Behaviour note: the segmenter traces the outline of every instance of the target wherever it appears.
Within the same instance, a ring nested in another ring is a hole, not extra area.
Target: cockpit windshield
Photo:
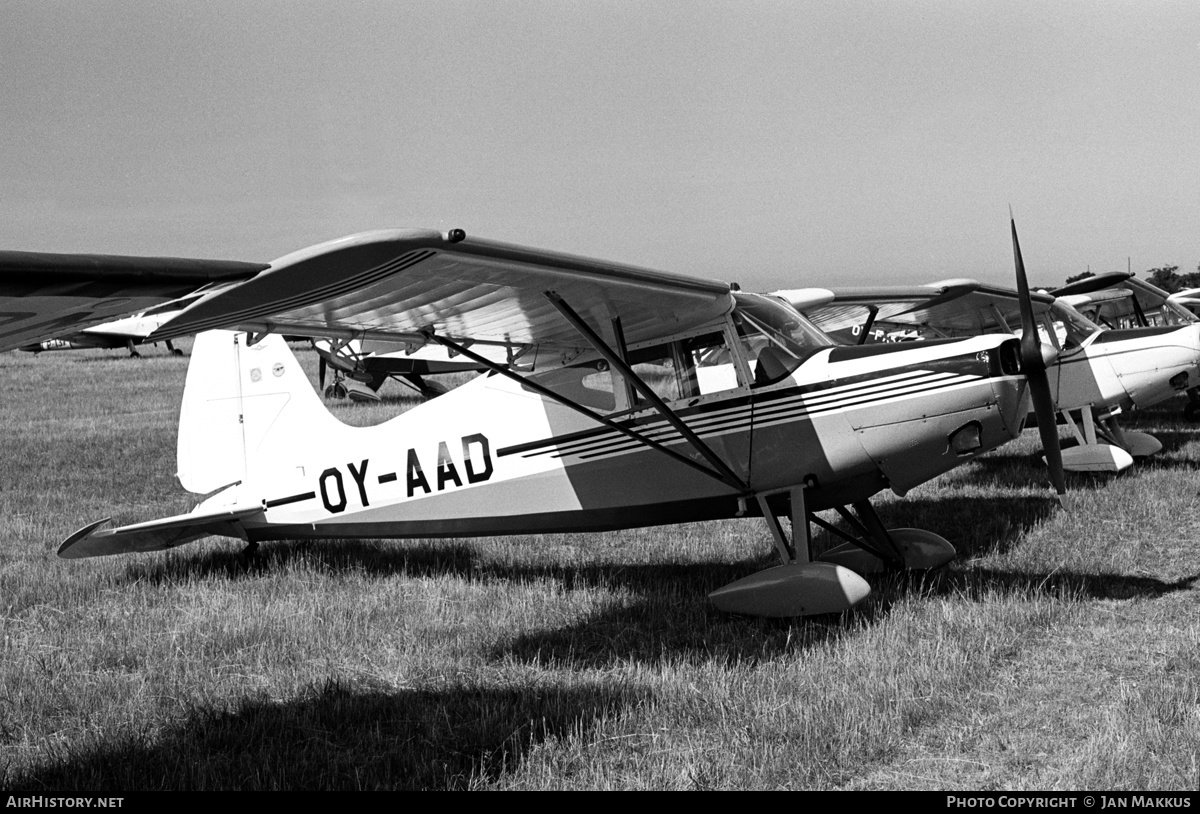
[[[784,379],[812,354],[835,343],[797,311],[781,301],[760,295],[735,293],[736,306],[732,315],[734,323],[749,352],[755,387],[771,384]]]
[[[1059,343],[1064,348],[1076,347],[1083,344],[1086,339],[1098,331],[1102,330],[1101,326],[1090,320],[1074,308],[1057,299],[1050,307],[1050,317],[1054,325]]]
[[[834,341],[793,308],[775,298],[738,292],[734,294],[736,303],[734,314],[735,324],[742,317],[771,340],[798,356],[806,356],[821,348],[833,346]]]
[[[1198,321],[1196,315],[1177,302],[1170,300],[1164,300],[1161,307],[1164,324],[1190,324]]]

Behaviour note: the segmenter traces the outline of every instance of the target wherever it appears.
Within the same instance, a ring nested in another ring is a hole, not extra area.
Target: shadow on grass
[[[1048,494],[1044,496],[1002,495],[989,498],[967,497],[924,498],[914,495],[901,500],[879,505],[877,510],[885,526],[889,528],[914,527],[928,530],[947,538],[955,548],[960,559],[1006,553],[1023,539],[1027,531],[1047,520],[1060,510],[1058,500]]]
[[[70,746],[61,757],[18,775],[0,777],[8,791],[82,791],[168,789],[405,789],[461,789],[480,785],[514,770],[525,755],[538,744],[551,739],[585,736],[600,721],[644,701],[645,691],[610,683],[576,683],[566,687],[540,683],[509,689],[454,688],[443,691],[365,689],[332,682],[285,703],[261,698],[244,699],[234,711],[195,708],[165,732],[106,739]]]
[[[625,563],[612,561],[613,551],[598,561],[560,559],[540,562],[496,562],[481,545],[461,540],[380,541],[368,540],[265,544],[249,559],[230,549],[208,551],[199,556],[141,560],[128,565],[123,579],[129,582],[169,583],[211,579],[239,580],[295,570],[333,574],[359,572],[375,578],[402,575],[415,579],[448,577],[480,582],[552,582],[564,593],[601,590],[613,598],[581,622],[547,627],[503,641],[488,655],[493,659],[514,658],[531,663],[561,663],[571,668],[603,668],[629,660],[656,662],[666,657],[735,663],[757,662],[841,638],[887,615],[894,603],[913,596],[981,596],[989,592],[1023,592],[1035,595],[1057,595],[1064,591],[1090,599],[1153,597],[1188,587],[1190,580],[1169,584],[1148,577],[1107,574],[1005,572],[974,568],[951,568],[933,573],[871,576],[872,598],[849,613],[803,619],[755,619],[727,616],[715,610],[706,598],[714,589],[777,563],[764,539],[762,555],[733,562],[697,562]],[[1006,552],[1023,539],[1027,531],[1059,510],[1052,497],[1006,496],[983,500],[976,498],[907,499],[880,505],[879,514],[887,527],[919,527],[944,535],[956,546],[960,561]]]
[[[960,472],[952,473],[952,477],[959,477],[966,483],[1003,489],[1051,488],[1049,472],[1039,452],[1032,455],[990,453],[973,461],[969,468],[964,467]],[[1065,472],[1067,492],[1079,492],[1103,489],[1116,477],[1124,477],[1136,473],[1136,468],[1119,474],[1076,472]],[[1063,449],[1074,445],[1064,441]]]
[[[760,660],[827,641],[854,630],[860,611],[818,618],[778,620],[737,618],[718,613],[707,601],[709,592],[778,562],[765,538],[760,555],[735,561],[620,563],[620,547],[593,561],[557,556],[555,560],[502,562],[489,558],[483,543],[452,539],[441,541],[319,541],[263,544],[250,558],[230,549],[210,549],[195,557],[177,553],[164,559],[147,558],[128,564],[121,582],[167,584],[213,579],[237,581],[292,571],[335,574],[355,572],[378,578],[400,575],[415,579],[448,577],[481,582],[553,582],[563,593],[600,590],[616,598],[584,621],[517,637],[491,654],[493,658],[512,656],[529,661],[562,661],[574,667],[605,667],[625,659],[656,661],[666,656],[737,662]],[[1054,498],[1008,496],[985,500],[963,498],[911,499],[880,505],[879,512],[887,527],[923,527],[948,537],[963,559],[1007,550],[1058,508]]]
[[[886,615],[895,603],[914,595],[933,597],[957,597],[970,601],[980,601],[998,595],[1060,597],[1068,601],[1086,601],[1152,599],[1176,592],[1192,590],[1200,578],[1200,573],[1169,582],[1149,577],[1110,573],[1090,573],[1061,570],[1045,573],[1036,573],[984,568],[956,568],[952,566],[935,572],[893,574],[872,579],[873,603],[863,611],[864,619],[873,621]]]

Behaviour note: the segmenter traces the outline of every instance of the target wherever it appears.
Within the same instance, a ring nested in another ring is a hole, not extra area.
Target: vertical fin
[[[246,479],[271,461],[273,451],[283,449],[314,433],[346,429],[326,409],[291,350],[281,336],[270,335],[250,346],[246,334],[227,331],[211,331],[198,334],[193,347],[181,409],[177,451],[179,480],[186,489],[200,495]]]

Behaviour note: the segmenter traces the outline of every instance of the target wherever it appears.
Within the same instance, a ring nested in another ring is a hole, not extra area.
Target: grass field
[[[708,591],[770,563],[771,549],[761,519],[602,534],[390,542],[265,544],[248,560],[235,540],[200,542],[173,552],[70,562],[55,557],[56,546],[74,529],[106,516],[128,523],[191,510],[192,502],[174,480],[175,428],[187,361],[151,349],[140,362],[117,352],[0,355],[0,444],[0,787],[11,790],[392,788],[511,789],[1042,789],[1195,790],[1200,784],[1200,497],[1200,428],[1182,421],[1180,401],[1126,419],[1126,425],[1155,433],[1166,447],[1159,456],[1116,478],[1071,478],[1072,507],[1062,511],[1043,485],[1034,432],[899,499],[881,495],[877,506],[888,525],[928,527],[954,542],[961,557],[940,573],[872,578],[873,596],[843,616],[785,621],[728,618],[706,603]],[[397,385],[384,406],[334,406],[344,422],[370,422],[406,406]]]

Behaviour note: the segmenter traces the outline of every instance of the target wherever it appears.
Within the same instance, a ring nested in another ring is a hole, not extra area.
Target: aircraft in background
[[[1119,471],[1133,464],[1133,458],[1151,455],[1161,450],[1161,443],[1148,433],[1124,431],[1116,418],[1123,410],[1153,405],[1200,383],[1200,325],[1189,323],[1127,329],[1106,329],[1086,318],[1070,305],[1071,298],[1038,292],[1029,297],[1042,340],[1047,346],[1048,378],[1054,404],[1078,444],[1062,451],[1064,468],[1074,471]],[[999,332],[1016,333],[1022,300],[1017,291],[960,278],[922,286],[873,288],[803,289],[777,292],[824,330],[859,344],[873,341],[934,340]]]
[[[379,401],[378,391],[389,378],[398,379],[427,400],[447,393],[447,386],[426,377],[465,372],[482,372],[487,368],[438,345],[415,346],[411,343],[384,342],[377,340],[334,340],[320,339],[312,342],[320,358],[318,369],[318,386],[327,398],[350,398],[357,401]],[[476,349],[495,363],[505,363],[504,350],[487,346]],[[332,384],[325,385],[328,368],[334,371]]]
[[[64,335],[23,346],[19,350],[36,353],[65,350],[126,348],[132,358],[141,358],[136,346],[146,343],[148,336],[205,294],[215,287],[204,286],[193,294],[173,300],[138,313]],[[168,340],[164,344],[173,355],[182,355],[182,351],[174,347],[172,341]]]
[[[0,251],[0,352],[30,346],[160,306],[214,283],[246,280],[267,268],[267,264],[175,258]]]
[[[1193,315],[1200,317],[1200,288],[1190,288],[1169,295],[1169,301],[1183,308]]]
[[[1181,326],[1196,325],[1200,320],[1191,309],[1200,306],[1200,301],[1196,297],[1197,289],[1172,294],[1127,272],[1112,272],[1086,278],[1050,292],[1104,327],[1121,330],[1140,329],[1160,329],[1168,333]],[[1190,385],[1187,390],[1188,398],[1185,414],[1189,420],[1196,420],[1200,415],[1200,387]]]
[[[1006,335],[977,336],[950,342],[840,347],[779,298],[736,292],[730,285],[435,231],[396,229],[354,235],[287,255],[242,284],[199,300],[149,339],[195,335],[178,430],[178,475],[186,490],[210,496],[188,514],[105,530],[98,521],[70,536],[58,550],[65,559],[171,548],[212,535],[236,536],[250,544],[277,539],[427,537],[593,531],[755,515],[763,516],[782,564],[733,582],[709,595],[719,609],[748,615],[791,616],[835,612],[851,607],[870,592],[860,573],[882,568],[931,568],[951,560],[955,550],[942,536],[916,529],[885,529],[869,499],[885,487],[900,494],[1021,434],[1032,394],[1039,419],[1053,419],[1053,408],[1014,226],[1013,237],[1024,329],[1020,340]],[[467,384],[375,427],[348,427],[330,416],[283,340],[283,335],[374,339],[445,348],[488,369]],[[1064,492],[1056,432],[1042,431],[1056,490]],[[815,558],[809,531],[813,523],[846,542]],[[850,525],[845,531],[815,514],[835,508]],[[504,353],[502,364],[477,351],[480,346]]]

